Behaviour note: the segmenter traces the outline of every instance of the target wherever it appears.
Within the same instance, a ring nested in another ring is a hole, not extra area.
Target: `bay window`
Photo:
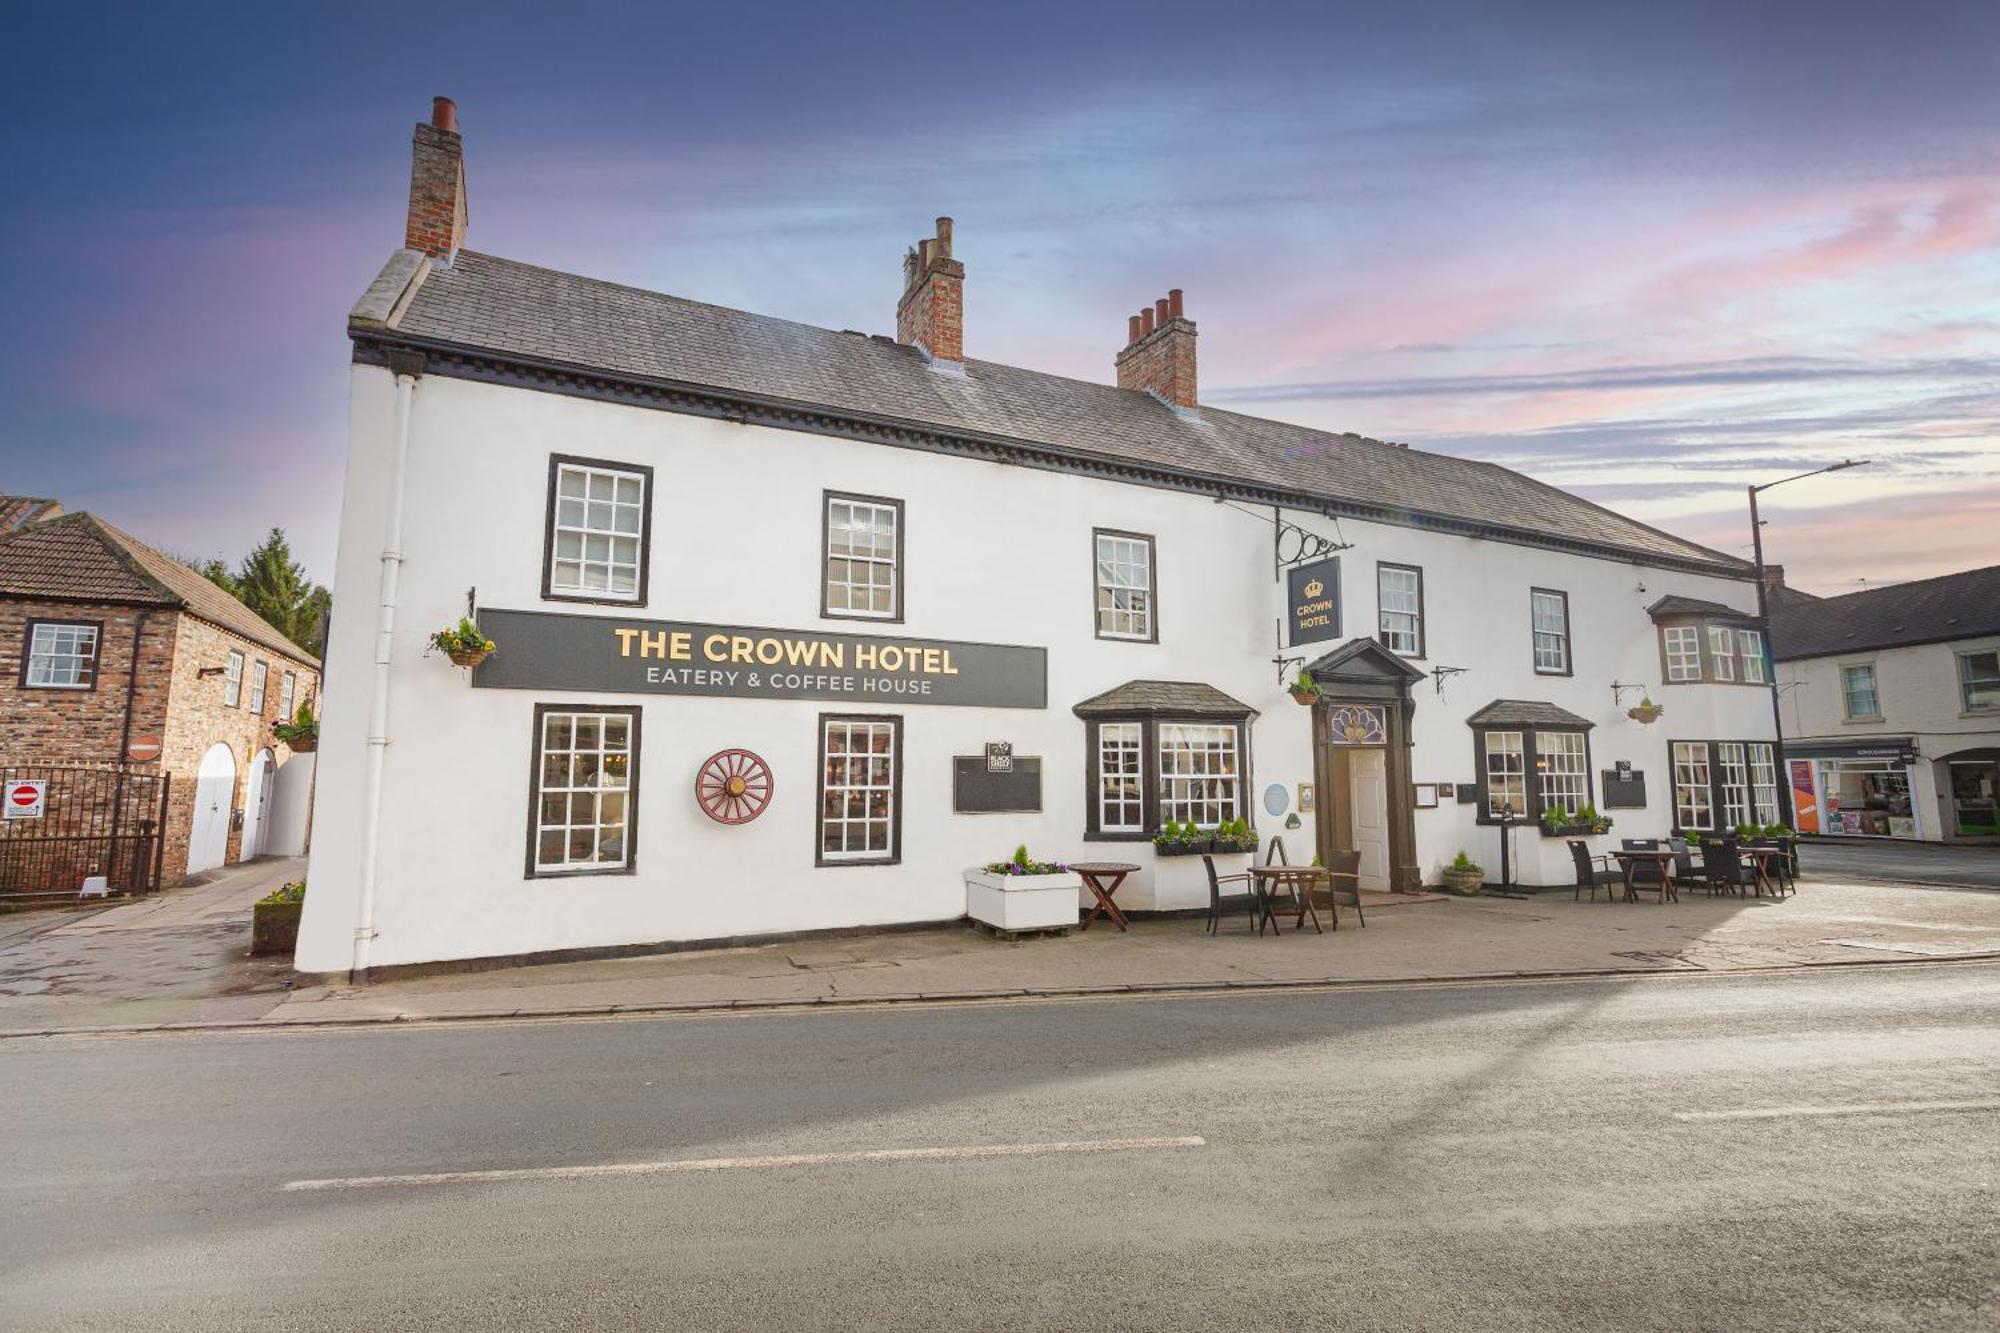
[[[1096,794],[1097,828],[1104,833],[1145,833],[1143,761],[1143,727],[1139,722],[1103,723],[1098,729]]]
[[[1742,678],[1745,683],[1758,684],[1767,683],[1767,674],[1763,635],[1760,630],[1742,629],[1737,636],[1742,664]]]
[[[1075,706],[1086,727],[1086,839],[1145,841],[1169,822],[1211,829],[1223,822],[1249,818],[1249,722],[1255,711],[1211,687],[1177,682],[1133,681]]]
[[[1728,627],[1713,626],[1708,629],[1712,678],[1718,682],[1733,682],[1735,678],[1735,635]]]
[[[1702,677],[1701,650],[1698,628],[1692,625],[1673,625],[1662,630],[1666,663],[1666,679],[1675,682],[1699,681]]]
[[[1157,770],[1159,777],[1161,822],[1191,823],[1205,828],[1236,819],[1241,812],[1237,725],[1163,723],[1158,727]]]
[[[1541,811],[1560,809],[1574,812],[1590,801],[1590,791],[1585,737],[1582,732],[1560,731],[1537,731],[1534,737],[1538,794]]]
[[[1524,734],[1517,731],[1489,731],[1484,734],[1483,748],[1485,779],[1484,811],[1488,817],[1527,817],[1529,810],[1527,796]]]

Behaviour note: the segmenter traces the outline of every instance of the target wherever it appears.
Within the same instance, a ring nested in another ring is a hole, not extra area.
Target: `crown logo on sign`
[[[1306,584],[1304,590],[1305,596],[1309,598],[1318,598],[1324,591],[1324,584],[1316,578]]]

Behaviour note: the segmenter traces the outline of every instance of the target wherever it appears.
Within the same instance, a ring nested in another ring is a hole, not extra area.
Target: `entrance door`
[[[275,764],[272,750],[259,750],[253,760],[246,786],[245,814],[240,859],[249,860],[261,852],[265,834]]]
[[[195,795],[195,805],[187,868],[189,874],[221,866],[225,862],[235,776],[234,754],[226,744],[216,743],[203,755],[198,771]]]
[[[1361,853],[1359,868],[1360,883],[1363,888],[1380,891],[1389,890],[1389,833],[1386,764],[1386,751],[1378,748],[1358,748],[1348,751],[1348,763],[1353,849]]]

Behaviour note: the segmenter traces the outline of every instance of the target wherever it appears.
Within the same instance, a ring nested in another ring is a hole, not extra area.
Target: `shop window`
[[[1489,731],[1484,734],[1483,747],[1485,770],[1485,812],[1491,818],[1506,816],[1525,817],[1528,813],[1524,738],[1523,733],[1515,731]]]
[[[1906,764],[1881,760],[1822,760],[1819,765],[1827,832],[1835,834],[1907,838],[1920,836],[1911,787],[1910,769]]]
[[[900,854],[901,718],[892,716],[821,716],[821,732],[817,862],[822,865],[896,862]]]
[[[1963,710],[1969,712],[2000,711],[2000,650],[1961,653],[1957,658]]]
[[[225,672],[224,693],[225,706],[235,708],[240,707],[245,663],[244,653],[232,650],[228,654]]]
[[[1097,830],[1106,833],[1143,833],[1147,830],[1144,813],[1143,728],[1139,722],[1104,723],[1098,727],[1097,750]]]
[[[1533,640],[1534,669],[1539,674],[1571,675],[1571,641],[1566,592],[1534,588],[1531,592],[1531,616]]]
[[[29,620],[27,624],[21,683],[26,688],[88,690],[95,688],[99,660],[100,626],[97,622],[58,622]]]
[[[1162,723],[1158,729],[1158,763],[1161,821],[1209,827],[1238,818],[1241,812],[1238,752],[1238,728],[1234,725],[1201,725]]]
[[[1401,655],[1420,658],[1424,656],[1423,597],[1422,571],[1419,567],[1378,563],[1378,639],[1384,646]]]
[[[652,469],[648,467],[558,456],[551,459],[543,593],[545,599],[645,605],[646,598]]]
[[[261,717],[265,705],[268,685],[269,665],[260,659],[252,663],[250,682],[249,710]]]
[[[1735,678],[1735,635],[1728,627],[1710,626],[1708,632],[1712,678],[1718,682],[1733,682]]]
[[[543,705],[536,708],[535,813],[529,836],[528,867],[529,876],[630,872],[634,861],[640,718],[638,709]]]
[[[1745,683],[1764,684],[1768,682],[1762,631],[1745,629],[1738,631],[1737,636],[1742,664],[1742,678]]]
[[[296,672],[286,671],[281,674],[278,716],[289,721],[295,713]]]
[[[903,552],[903,503],[899,500],[826,492],[825,497],[825,545],[822,590],[822,615],[831,618],[853,618],[900,621],[903,617],[901,564]]]
[[[1097,530],[1093,532],[1096,635],[1101,638],[1156,642],[1154,538],[1141,534]]]
[[[1967,762],[1955,761],[1949,764],[1955,833],[1964,837],[2000,837],[2000,763],[1985,761]]]
[[[1842,693],[1845,717],[1849,720],[1877,720],[1881,717],[1875,669],[1871,663],[1841,666]]]

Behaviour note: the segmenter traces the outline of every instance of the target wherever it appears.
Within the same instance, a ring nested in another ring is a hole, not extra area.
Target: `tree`
[[[274,527],[263,542],[245,557],[234,574],[219,560],[213,558],[197,566],[202,575],[233,595],[295,643],[316,656],[323,652],[323,625],[332,603],[328,589],[309,580],[302,565],[293,558],[284,530]]]

